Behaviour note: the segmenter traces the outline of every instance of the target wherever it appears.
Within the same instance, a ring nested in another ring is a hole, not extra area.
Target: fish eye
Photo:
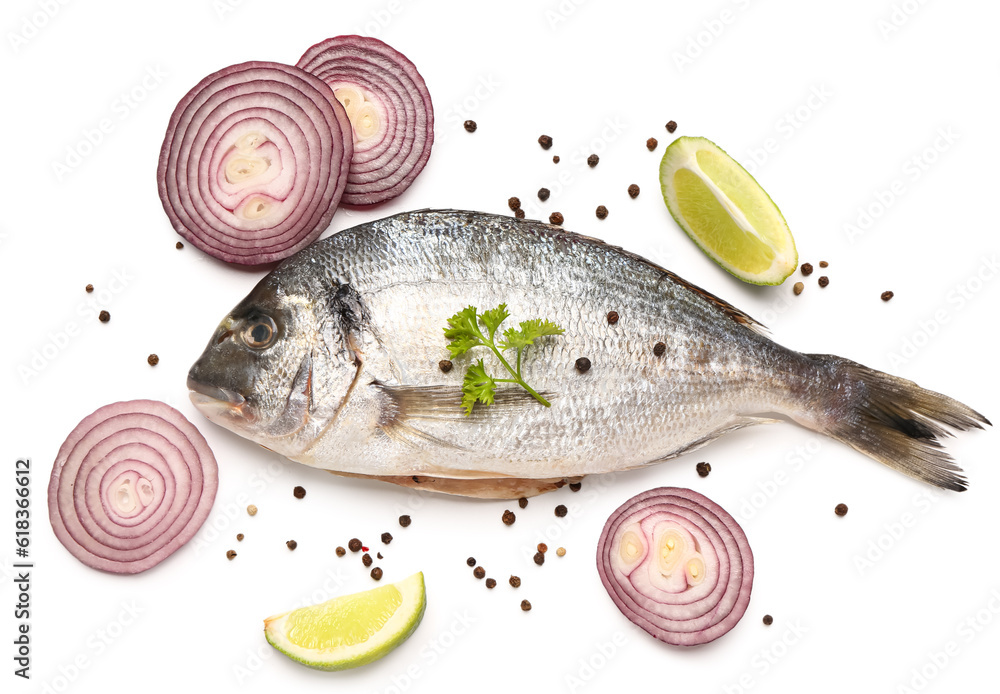
[[[268,347],[271,343],[276,333],[276,327],[272,319],[267,316],[260,316],[249,321],[242,334],[244,342],[252,348],[261,349]]]

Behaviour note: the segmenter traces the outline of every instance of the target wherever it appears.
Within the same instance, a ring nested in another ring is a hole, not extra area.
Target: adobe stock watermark
[[[565,158],[566,164],[560,163],[555,173],[540,186],[550,190],[550,200],[555,202],[564,191],[570,188],[578,181],[581,174],[591,168],[587,162],[588,157],[592,154],[600,156],[606,152],[610,146],[630,130],[631,126],[619,114],[612,117],[606,117],[599,132],[584,144],[573,147]],[[541,206],[536,196],[522,199],[522,209],[528,219],[548,221],[548,214]]]
[[[903,0],[903,2],[893,3],[887,16],[881,18],[875,23],[883,39],[888,40],[902,28],[926,4],[927,0]]]
[[[580,691],[596,679],[601,670],[605,668],[628,643],[627,635],[617,630],[608,639],[597,642],[589,654],[579,658],[574,666],[574,671],[565,675],[564,680],[570,693]]]
[[[544,11],[544,16],[551,30],[556,30],[574,14],[582,6],[589,0],[561,0],[555,5],[551,6]]]
[[[490,100],[502,87],[502,83],[492,74],[478,75],[476,83],[461,100],[453,103],[443,111],[443,121],[448,126],[441,135],[439,142],[446,142],[454,132],[464,131],[464,122],[472,117],[486,101]]]
[[[41,33],[44,28],[50,24],[70,0],[37,0],[35,9],[21,17],[16,31],[8,31],[7,38],[12,51],[16,54]]]
[[[89,126],[83,128],[75,141],[66,147],[64,154],[51,162],[51,168],[56,180],[62,182],[66,176],[76,171],[116,130],[161,85],[168,75],[159,65],[146,67],[142,76],[137,82],[113,98],[105,114]]]
[[[329,600],[336,596],[340,589],[346,584],[347,580],[339,566],[333,569],[327,569],[322,583],[307,595],[301,596],[298,601],[288,607],[288,611],[311,605],[319,604]],[[232,674],[240,686],[262,670],[265,662],[274,655],[275,649],[268,643],[260,643],[255,647],[246,648],[240,662],[233,665]]]
[[[808,629],[800,622],[794,621],[787,625],[781,635],[769,645],[761,648],[751,657],[748,668],[738,676],[735,683],[723,685],[723,694],[743,694],[752,690],[760,684],[761,680],[769,674],[801,641],[804,635],[808,633]]]
[[[102,286],[91,294],[87,294],[76,306],[73,314],[76,318],[67,320],[60,326],[47,332],[41,345],[36,345],[28,356],[17,366],[18,374],[25,386],[38,376],[55,360],[70,347],[74,341],[98,322],[98,317],[101,310],[110,308],[114,303],[115,298],[125,290],[135,278],[126,267],[112,272],[111,278]]]
[[[433,637],[424,643],[418,654],[419,660],[408,665],[405,670],[394,675],[390,679],[390,684],[380,691],[384,694],[403,694],[411,689],[415,683],[424,677],[430,668],[437,664],[458,641],[467,635],[470,629],[478,620],[477,616],[470,614],[467,609],[459,613],[455,613],[449,625]]]
[[[803,470],[806,463],[815,458],[823,448],[822,437],[815,435],[809,438],[805,443],[797,445],[794,450],[787,453],[781,466],[774,471],[769,478],[756,483],[754,491],[743,496],[739,503],[738,510],[739,517],[745,521],[751,520],[778,495],[779,491],[789,484],[795,476]]]
[[[922,178],[961,137],[951,126],[938,128],[932,141],[904,161],[901,166],[901,175],[894,178],[883,187],[876,189],[867,201],[858,206],[853,221],[844,223],[842,227],[848,239],[852,244],[869,232],[875,225],[908,191],[908,185],[912,185]]]
[[[910,362],[941,333],[954,317],[973,301],[1000,272],[1000,265],[995,254],[980,257],[980,262],[976,270],[965,279],[955,284],[945,293],[942,304],[925,318],[918,321],[916,328],[901,338],[899,348],[886,354],[890,367],[896,369]]]
[[[884,523],[878,535],[869,540],[865,548],[853,554],[852,561],[860,576],[864,576],[892,551],[912,529],[918,525],[921,518],[927,515],[938,501],[946,494],[938,489],[924,489],[912,496],[910,507],[888,522]]]
[[[968,645],[975,641],[1000,615],[1000,590],[993,588],[980,608],[960,621],[955,630],[955,635],[937,648],[929,650],[920,664],[912,668],[905,681],[899,684],[896,689],[897,694],[916,694],[923,691],[945,670],[950,667]]]
[[[42,684],[41,694],[62,694],[68,691],[93,664],[117,642],[122,639],[129,629],[146,610],[134,600],[121,602],[114,617],[87,637],[84,643],[85,649],[75,655],[73,659],[57,666],[57,674]]]
[[[196,557],[213,544],[221,537],[222,533],[230,530],[237,518],[242,517],[248,513],[247,508],[252,502],[253,497],[247,491],[240,491],[235,498],[223,504],[216,503],[214,512],[211,519],[205,522],[195,539],[187,545]],[[259,469],[250,476],[248,483],[250,488],[260,495],[287,470],[287,465],[277,459],[271,459],[263,469]]]
[[[834,94],[825,84],[810,86],[807,96],[793,108],[789,109],[776,119],[773,126],[773,133],[765,137],[758,145],[747,148],[744,166],[751,175],[755,175],[780,149],[783,143],[793,138],[800,129],[812,119],[814,115],[825,107]]]
[[[730,7],[725,7],[719,11],[717,16],[702,21],[700,28],[688,36],[683,50],[676,50],[670,55],[679,73],[683,73],[685,69],[693,65],[696,60],[703,56],[739,17],[739,13],[747,10],[750,6],[750,0],[731,0],[730,4],[735,6],[735,10]]]

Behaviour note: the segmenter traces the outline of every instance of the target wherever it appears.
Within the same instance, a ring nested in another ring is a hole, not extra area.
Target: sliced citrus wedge
[[[730,273],[747,282],[760,285],[778,285],[795,270],[798,257],[792,235],[779,209],[752,176],[717,145],[702,137],[679,137],[668,146],[661,161],[659,174],[662,194],[670,212],[679,225],[705,253]]]
[[[283,654],[309,667],[324,670],[341,670],[361,666],[383,657],[409,637],[421,621],[427,603],[423,575],[419,572],[402,581],[378,587],[371,590],[335,598],[323,603],[290,611],[265,619],[265,635],[268,642]]]

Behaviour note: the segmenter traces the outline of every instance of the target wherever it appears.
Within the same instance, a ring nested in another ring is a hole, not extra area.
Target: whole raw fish
[[[374,221],[321,240],[278,265],[221,323],[188,376],[192,401],[209,419],[295,461],[336,472],[470,496],[517,497],[549,490],[585,475],[647,466],[688,452],[731,430],[771,420],[769,413],[781,413],[804,426],[834,438],[901,472],[944,488],[963,491],[966,479],[938,441],[951,428],[962,430],[989,422],[979,413],[953,399],[837,356],[800,354],[770,341],[747,314],[650,262],[602,242],[546,224],[474,212],[417,211]],[[483,312],[503,303],[511,314],[504,328],[535,317],[550,320],[566,331],[528,346],[522,368],[523,379],[552,402],[547,408],[518,385],[500,384],[493,406],[476,405],[470,417],[461,408],[463,374],[481,357],[492,376],[507,376],[498,360],[482,347],[455,358],[450,371],[439,364],[451,358],[443,332],[449,317],[471,304]],[[590,360],[588,371],[576,367],[581,356]]]

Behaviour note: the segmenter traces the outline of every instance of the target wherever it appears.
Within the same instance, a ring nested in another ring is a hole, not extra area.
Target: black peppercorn
[[[545,556],[543,552],[539,551],[540,552],[536,552],[533,558],[534,562],[538,565],[543,565],[545,560]]]
[[[475,558],[470,556],[467,560],[466,564],[470,567],[474,567],[476,564],[476,560]]]
[[[576,369],[582,373],[587,372],[591,368],[591,364],[590,360],[586,357],[581,357],[576,360],[575,365]]]
[[[409,515],[401,515],[398,520],[400,526],[404,528],[409,526],[411,522],[411,519]]]
[[[564,218],[562,214],[558,212],[553,212],[549,218],[549,222],[554,225],[562,225],[564,221]]]
[[[393,538],[391,534],[387,532],[381,534],[381,541],[386,545],[390,544]]]
[[[466,120],[464,123],[465,130],[471,133],[476,131],[477,125],[475,121],[471,120]]]
[[[613,325],[617,323],[619,319],[619,314],[615,311],[609,311],[607,315],[607,320],[609,324]]]
[[[440,370],[444,373],[449,373],[453,367],[453,363],[449,360],[445,359],[440,361],[438,365]]]
[[[599,162],[599,158],[597,154],[592,154],[587,158],[587,163],[591,168],[595,167]]]
[[[517,576],[511,575],[509,579],[509,583],[512,587],[516,588],[520,587],[521,583],[521,579]]]
[[[677,124],[675,121],[671,120],[667,122],[666,126],[665,126],[667,131],[671,133],[675,132],[676,128],[677,128]]]
[[[665,343],[661,342],[657,342],[654,346],[653,351],[654,356],[661,357],[665,353],[666,347]]]
[[[511,525],[515,522],[516,518],[514,513],[509,510],[505,510],[502,515],[502,522],[506,525]]]
[[[553,140],[550,136],[542,134],[538,139],[538,142],[542,148],[547,150],[553,145]]]
[[[518,197],[513,196],[508,199],[508,205],[511,210],[516,210],[521,207],[521,203]]]
[[[528,505],[528,499],[524,497],[520,497],[518,501],[519,507],[523,509]]]
[[[546,201],[550,196],[550,190],[544,187],[539,189],[537,194],[538,198],[542,201]]]
[[[294,540],[290,540],[286,542],[286,545],[289,550],[295,550],[297,547],[297,542]]]
[[[565,517],[567,514],[567,506],[560,504],[555,507],[554,512],[557,517]]]
[[[654,151],[658,145],[658,141],[653,137],[647,139],[646,146],[649,151]]]
[[[627,190],[630,197],[634,199],[638,196],[640,192],[640,187],[636,184],[630,184]]]
[[[362,555],[362,561],[365,567],[369,567],[373,563],[373,559],[368,552]]]
[[[360,540],[356,538],[354,538],[349,541],[348,546],[351,552],[356,552],[362,549],[362,544]]]
[[[848,513],[848,508],[846,504],[840,502],[835,508],[835,514],[838,516],[844,516]]]
[[[599,205],[596,209],[595,213],[598,219],[603,219],[607,218],[608,214],[608,209],[603,205]]]
[[[381,580],[383,573],[382,569],[378,567],[374,567],[370,573],[371,578],[377,581]]]
[[[477,579],[481,579],[485,577],[485,569],[481,566],[479,566],[474,569],[473,574]]]
[[[700,477],[707,477],[711,471],[711,465],[706,462],[701,462],[696,465],[696,471]]]
[[[304,498],[306,494],[306,490],[301,486],[296,486],[293,490],[293,494],[296,499],[300,499]]]

